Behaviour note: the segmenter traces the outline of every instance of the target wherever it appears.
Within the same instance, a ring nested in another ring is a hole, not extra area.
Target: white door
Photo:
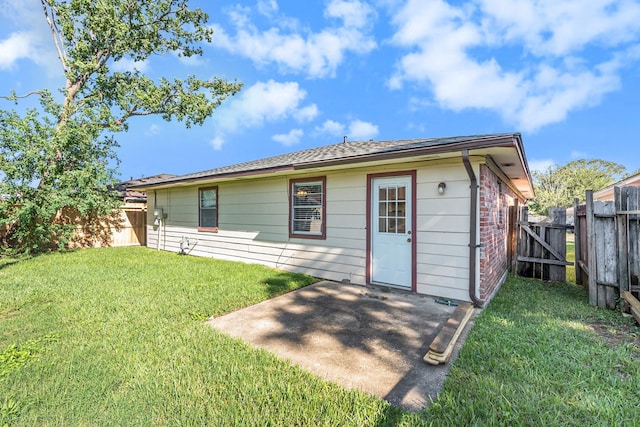
[[[371,206],[371,234],[371,278],[372,282],[410,289],[412,285],[412,234],[411,177],[407,176],[394,177],[374,178],[372,183]]]

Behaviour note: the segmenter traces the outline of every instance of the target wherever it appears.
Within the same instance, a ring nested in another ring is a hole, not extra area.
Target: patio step
[[[633,295],[633,294],[627,291],[621,292],[621,296],[627,303],[630,311],[634,318],[635,318],[636,322],[640,324],[640,302]]]
[[[452,353],[454,347],[462,331],[472,316],[474,311],[473,306],[468,303],[462,303],[456,309],[439,332],[430,345],[429,350],[422,359],[429,364],[435,365],[447,363]]]

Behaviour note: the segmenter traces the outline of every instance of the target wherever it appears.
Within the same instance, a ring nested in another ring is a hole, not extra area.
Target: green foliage
[[[537,171],[533,173],[533,178],[536,197],[529,205],[531,212],[547,216],[551,207],[568,207],[573,206],[574,197],[584,202],[586,189],[596,191],[606,187],[620,180],[625,174],[626,168],[619,164],[598,159],[586,160],[582,159],[570,162],[563,166],[553,166],[544,171]]]
[[[174,53],[187,57],[203,53],[198,43],[211,40],[212,30],[206,25],[207,15],[199,9],[190,10],[186,0],[129,1],[125,0],[75,0],[65,1],[41,0],[66,81],[59,100],[47,90],[35,90],[24,96],[18,96],[15,92],[0,98],[18,104],[26,97],[34,96],[39,99],[38,105],[20,109],[0,109],[0,230],[4,230],[1,249],[5,252],[39,252],[55,247],[67,247],[79,220],[95,228],[101,224],[96,219],[106,216],[117,204],[116,195],[106,189],[115,181],[116,147],[115,133],[127,130],[128,119],[138,116],[158,115],[167,120],[176,119],[188,126],[201,125],[228,96],[236,93],[242,85],[217,78],[202,80],[196,77],[152,79],[136,70],[123,72],[113,70],[113,65],[122,60],[146,61],[155,56]]]

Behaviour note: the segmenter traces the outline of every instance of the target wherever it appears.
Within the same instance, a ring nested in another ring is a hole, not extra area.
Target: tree
[[[22,111],[0,109],[0,229],[5,228],[2,247],[5,252],[9,248],[22,252],[40,251],[55,245],[63,248],[71,237],[74,226],[61,218],[65,209],[73,207],[80,217],[92,220],[110,212],[117,202],[107,186],[115,181],[115,170],[110,164],[117,163],[115,133],[127,130],[129,118],[139,116],[158,115],[167,120],[177,119],[188,127],[202,124],[226,98],[240,90],[241,84],[218,78],[201,80],[194,76],[183,79],[151,78],[136,70],[127,72],[115,71],[113,65],[122,60],[145,61],[155,56],[173,53],[185,57],[202,54],[201,42],[211,40],[212,30],[206,26],[208,16],[199,9],[189,10],[187,0],[41,0],[43,14],[50,28],[53,41],[66,81],[59,100],[47,89],[35,90],[21,97],[14,92],[0,98],[20,104],[26,98],[37,97],[39,103]]]
[[[542,171],[533,173],[533,178],[536,197],[530,204],[530,208],[533,213],[547,215],[550,207],[568,207],[573,205],[574,198],[584,201],[586,189],[596,191],[606,187],[620,180],[625,175],[626,167],[616,163],[598,159],[586,160],[582,159],[570,162],[563,166],[554,166]]]

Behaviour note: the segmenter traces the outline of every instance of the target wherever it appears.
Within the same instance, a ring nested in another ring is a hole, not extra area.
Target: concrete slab
[[[266,349],[326,379],[346,387],[359,389],[384,399],[395,405],[411,410],[421,410],[437,397],[449,368],[466,333],[460,339],[449,364],[436,366],[425,363],[422,359],[439,330],[453,312],[456,307],[439,304],[432,298],[411,293],[375,287],[367,287],[324,281],[208,321],[212,327],[241,339],[257,347]]]

